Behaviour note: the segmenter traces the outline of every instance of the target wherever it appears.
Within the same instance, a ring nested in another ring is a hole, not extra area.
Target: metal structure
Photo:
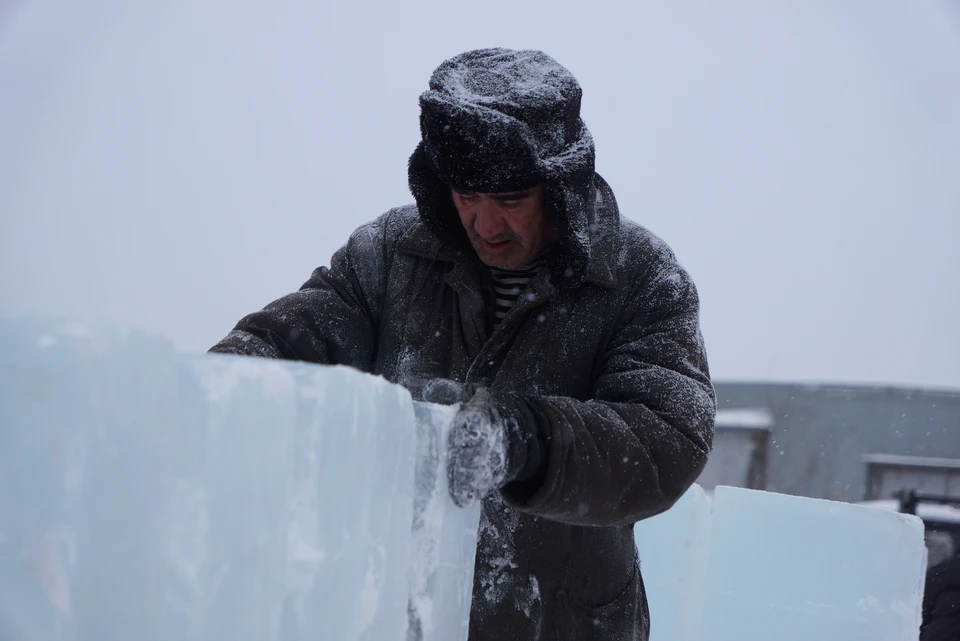
[[[866,500],[897,496],[905,500],[910,496],[916,497],[923,493],[927,498],[923,500],[947,504],[955,502],[960,504],[960,459],[935,458],[877,454],[868,454],[863,457],[867,475]],[[947,497],[954,497],[953,502]],[[907,513],[915,513],[914,509]]]
[[[729,458],[728,449],[736,449],[734,432],[738,429],[730,417],[757,418],[764,411],[769,418],[766,428],[758,428],[755,422],[743,427],[765,432],[763,448],[751,458],[752,464],[762,464],[762,471],[738,476],[728,469],[722,477],[723,484],[755,487],[795,495],[854,502],[881,497],[877,492],[882,488],[887,498],[904,484],[878,485],[876,491],[869,489],[899,464],[901,482],[912,465],[926,463],[908,472],[927,483],[913,488],[922,492],[957,495],[960,469],[960,391],[945,391],[871,387],[761,383],[715,383],[718,400],[718,424],[714,455],[719,463]],[[702,478],[713,483],[709,465]]]
[[[750,408],[739,410],[718,410],[713,449],[706,467],[696,482],[709,493],[718,485],[725,485],[755,489],[765,489],[767,484],[767,455],[770,437],[774,422],[771,414],[764,408]]]

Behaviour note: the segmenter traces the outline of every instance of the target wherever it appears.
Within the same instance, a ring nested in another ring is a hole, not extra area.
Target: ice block
[[[926,559],[922,522],[916,517],[858,505],[719,486],[711,499],[694,485],[671,510],[634,526],[651,610],[651,641],[715,639],[745,641],[790,641],[867,639],[885,641],[911,641],[917,639]]]
[[[694,484],[671,509],[657,516],[637,523],[634,529],[651,616],[651,641],[700,641],[704,591],[710,549],[711,500],[700,486]]]
[[[926,562],[922,522],[917,517],[844,503],[719,486],[714,494],[710,561],[705,587],[704,627],[713,638],[764,641],[774,638],[782,641],[835,640],[907,641],[917,639]]]
[[[0,639],[278,640],[315,639],[398,641],[416,637],[407,632],[416,603],[422,639],[466,639],[479,506],[460,511],[448,498],[443,473],[445,436],[453,408],[419,407],[417,414],[405,389],[352,369],[217,355],[180,355],[162,340],[142,334],[42,319],[0,321]]]

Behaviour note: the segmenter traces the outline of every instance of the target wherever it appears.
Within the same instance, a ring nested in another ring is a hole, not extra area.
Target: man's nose
[[[476,218],[474,224],[475,231],[483,238],[489,241],[494,239],[504,230],[505,226],[503,217],[493,202],[483,201],[477,205],[476,212]]]

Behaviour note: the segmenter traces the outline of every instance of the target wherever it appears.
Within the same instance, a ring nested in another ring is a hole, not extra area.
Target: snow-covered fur
[[[594,146],[590,133],[580,117],[582,91],[573,74],[543,52],[485,49],[467,52],[443,62],[432,74],[428,90],[420,96],[422,141],[411,156],[408,167],[409,184],[424,224],[446,245],[467,250],[470,246],[451,199],[450,188],[485,193],[518,191],[541,183],[545,187],[547,210],[558,233],[558,251],[552,252],[551,269],[561,286],[578,286],[584,279],[591,251],[589,228],[595,219]]]

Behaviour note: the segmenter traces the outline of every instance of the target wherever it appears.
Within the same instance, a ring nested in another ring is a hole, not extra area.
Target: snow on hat
[[[420,96],[422,139],[409,161],[409,184],[420,211],[421,220],[441,241],[463,247],[470,246],[452,202],[449,188],[486,193],[515,191],[543,183],[546,190],[547,207],[558,230],[558,272],[569,279],[581,280],[589,258],[588,222],[594,217],[594,150],[592,137],[580,117],[581,88],[573,75],[549,56],[539,51],[516,51],[505,49],[484,49],[463,53],[442,63],[432,74],[428,90]]]

